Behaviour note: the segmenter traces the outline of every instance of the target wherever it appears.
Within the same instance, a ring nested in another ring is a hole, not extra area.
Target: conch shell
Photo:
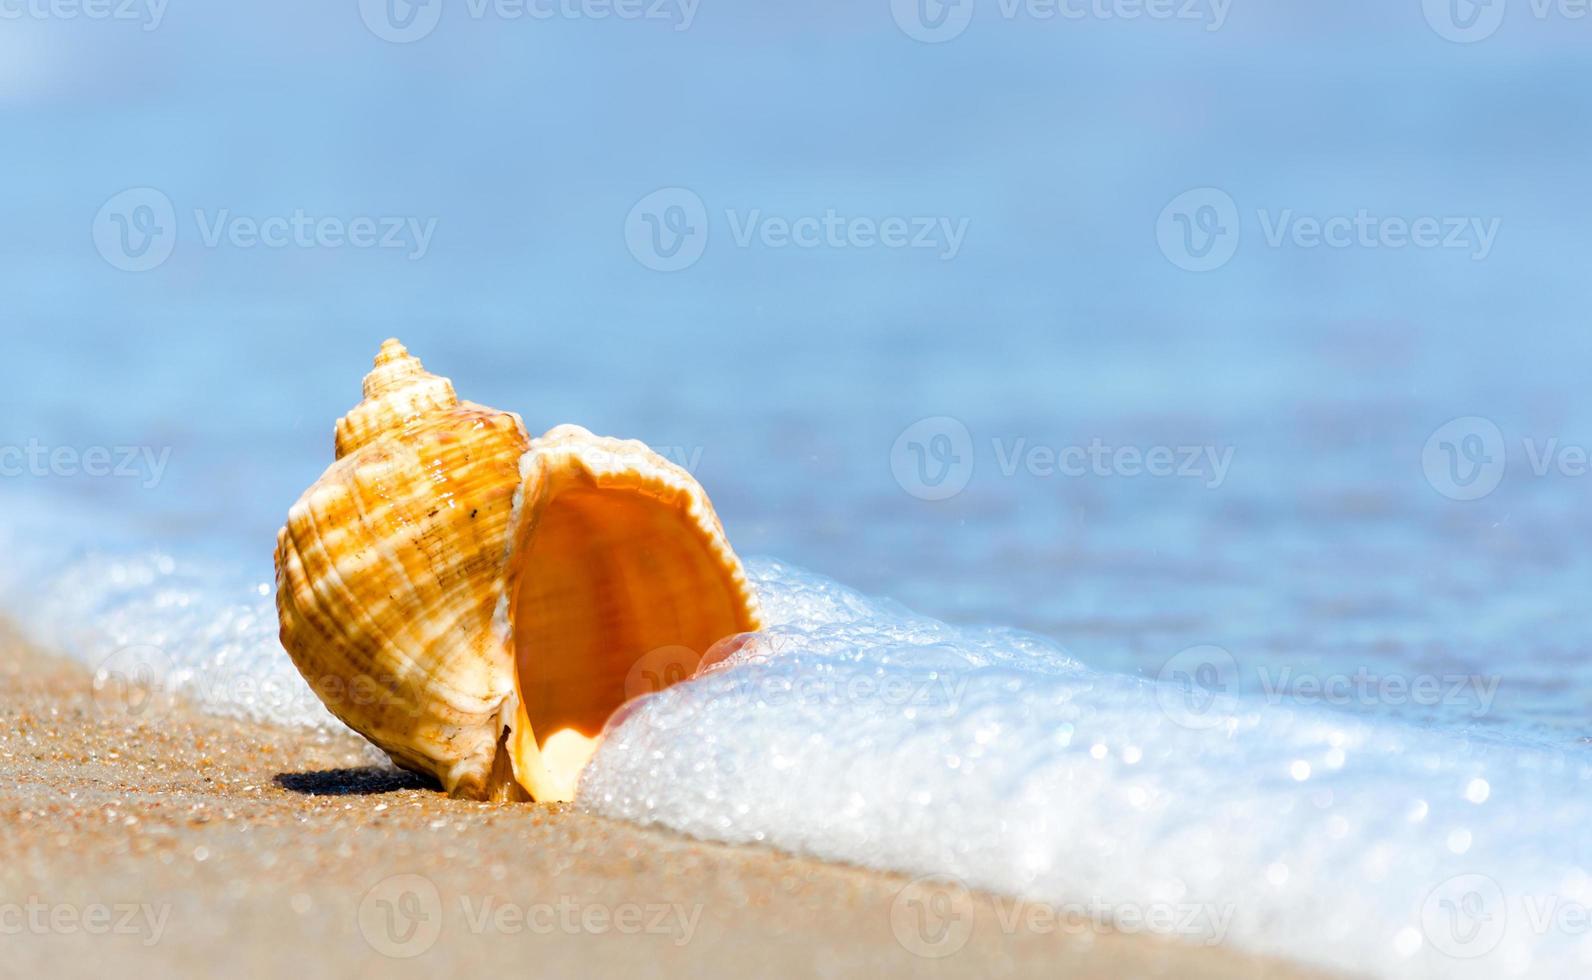
[[[364,400],[336,424],[336,462],[297,500],[277,538],[276,561],[281,642],[328,709],[406,769],[435,777],[450,795],[476,799],[568,800],[606,720],[634,692],[625,682],[640,660],[669,647],[703,655],[717,642],[760,627],[759,605],[704,491],[692,476],[637,442],[598,437],[578,426],[561,425],[532,441],[518,415],[459,401],[449,380],[427,373],[397,340],[387,340],[364,382]]]

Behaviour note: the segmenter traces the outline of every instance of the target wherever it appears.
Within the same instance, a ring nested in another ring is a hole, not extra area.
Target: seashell
[[[275,547],[281,643],[328,709],[406,769],[435,777],[450,795],[476,799],[568,800],[608,718],[627,699],[626,678],[634,665],[652,651],[679,646],[703,655],[718,641],[760,627],[758,605],[705,492],[691,475],[635,441],[600,437],[568,424],[530,440],[518,415],[459,401],[449,380],[431,374],[395,340],[387,340],[364,382],[364,400],[336,424],[336,460],[293,506]]]

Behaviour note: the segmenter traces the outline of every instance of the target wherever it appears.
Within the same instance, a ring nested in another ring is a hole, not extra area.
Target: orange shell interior
[[[581,769],[593,754],[606,721],[629,699],[692,674],[702,655],[720,639],[757,627],[737,580],[688,511],[690,497],[664,486],[600,487],[589,476],[542,488],[540,499],[525,503],[539,510],[515,560],[518,575],[511,578],[510,610],[520,711],[508,748],[516,779],[536,800],[572,800]]]

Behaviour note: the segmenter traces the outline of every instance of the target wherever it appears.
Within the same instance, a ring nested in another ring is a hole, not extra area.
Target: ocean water
[[[1094,910],[1120,925],[1149,911],[1174,912],[1168,932],[1381,976],[1583,976],[1589,967],[1592,674],[1589,340],[1586,39],[1582,22],[1515,4],[1495,36],[1457,45],[1432,26],[1436,5],[1353,2],[1318,10],[1232,8],[1223,22],[1038,19],[980,4],[960,36],[921,44],[892,3],[703,7],[689,25],[568,16],[530,23],[449,6],[431,35],[403,45],[381,40],[354,2],[173,6],[158,24],[22,17],[1,38],[0,359],[0,613],[98,670],[107,714],[160,709],[124,700],[123,678],[145,678],[221,711],[319,730],[332,723],[276,644],[270,549],[287,507],[331,460],[331,432],[383,337],[396,335],[469,399],[520,412],[535,432],[565,421],[646,441],[696,473],[754,572],[772,627],[733,659],[626,712],[586,776],[580,806],[691,833],[934,877],[953,901],[961,887]],[[394,249],[252,244],[222,229],[296,214],[428,228]],[[1460,248],[1309,245],[1274,224],[1360,215],[1462,228]],[[928,248],[784,243],[767,222],[830,215],[930,228]],[[1172,205],[1202,187],[1233,200],[1237,246],[1220,266],[1197,272]],[[645,202],[674,187],[702,202],[700,255],[680,269],[649,244]],[[171,203],[169,256],[142,269],[116,235],[149,227],[120,194],[146,187]]]

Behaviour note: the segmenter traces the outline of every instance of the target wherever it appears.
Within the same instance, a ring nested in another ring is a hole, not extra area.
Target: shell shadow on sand
[[[376,795],[412,789],[436,789],[435,784],[416,774],[371,766],[292,773],[279,773],[273,779],[276,785],[288,791],[310,796],[357,796]]]

